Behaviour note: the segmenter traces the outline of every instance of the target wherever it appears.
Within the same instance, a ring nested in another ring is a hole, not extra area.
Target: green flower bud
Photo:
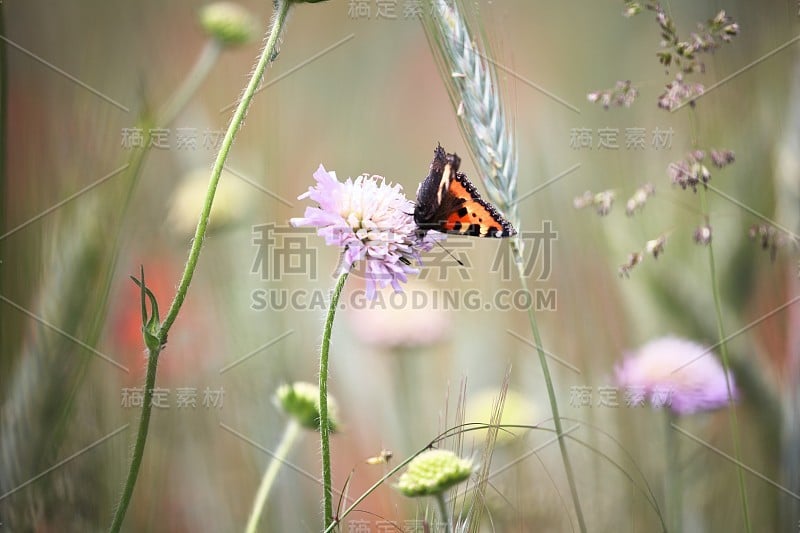
[[[301,426],[308,429],[319,430],[320,419],[319,404],[319,390],[318,386],[305,382],[296,382],[292,384],[285,384],[278,388],[275,394],[275,400],[279,407],[288,415],[296,419]],[[331,433],[338,429],[337,406],[335,400],[328,396],[328,410]]]
[[[200,23],[205,31],[223,45],[234,46],[249,42],[255,37],[256,25],[252,15],[242,7],[232,2],[218,2],[210,4],[202,9],[200,13]]]
[[[422,453],[411,461],[406,472],[401,475],[397,487],[400,492],[408,497],[431,496],[436,495],[469,478],[473,470],[472,461],[460,458],[452,452],[447,450],[429,450]]]

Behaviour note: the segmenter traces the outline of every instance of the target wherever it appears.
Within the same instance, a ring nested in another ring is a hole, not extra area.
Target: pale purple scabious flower
[[[633,354],[627,356],[615,369],[617,382],[623,389],[630,400],[642,402],[646,399],[654,406],[665,406],[680,415],[712,410],[726,406],[728,402],[728,393],[725,373],[716,356],[703,346],[695,342],[675,337],[664,337],[648,342]],[[733,377],[729,375],[732,391],[735,399],[736,391],[733,382]]]
[[[294,227],[305,226],[316,227],[318,235],[324,237],[327,245],[343,247],[342,271],[348,271],[359,261],[364,261],[367,298],[373,299],[377,289],[391,285],[397,292],[401,291],[400,282],[406,282],[408,274],[416,274],[420,271],[412,265],[421,265],[420,253],[431,249],[437,239],[443,238],[443,234],[432,232],[420,233],[413,219],[414,204],[405,197],[399,184],[389,185],[383,177],[363,175],[340,183],[334,172],[329,172],[321,165],[313,175],[318,184],[297,198],[302,199],[308,198],[317,203],[319,207],[307,207],[303,218],[293,218],[289,221]]]

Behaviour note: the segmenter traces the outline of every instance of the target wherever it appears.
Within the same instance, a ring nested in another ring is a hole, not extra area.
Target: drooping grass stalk
[[[728,411],[734,449],[734,456],[737,462],[737,469],[738,483],[743,516],[747,533],[752,533],[752,528],[749,516],[749,509],[744,477],[744,470],[741,465],[741,454],[737,416],[733,392],[726,338],[724,330],[720,296],[713,247],[713,240],[707,244],[712,293],[715,307],[715,311],[719,341],[719,349],[725,377],[729,404]],[[706,219],[706,224],[710,226],[708,222],[708,202],[707,197],[708,193],[705,188],[701,188],[700,194],[702,210]]]
[[[175,296],[163,323],[159,327],[156,335],[159,346],[153,350],[148,350],[148,360],[144,399],[135,446],[128,475],[110,530],[117,533],[120,529],[133,493],[142,459],[148,431],[151,411],[152,391],[155,385],[156,372],[159,354],[166,342],[168,333],[182,306],[195,271],[204,239],[211,209],[219,180],[226,160],[236,135],[240,128],[250,104],[267,66],[275,56],[277,45],[286,20],[291,3],[287,0],[277,0],[272,23],[268,31],[265,45],[232,118],[222,142],[221,147],[214,164],[204,204],[199,219],[187,262]]]
[[[442,432],[428,444],[418,449],[386,473],[374,483],[339,514],[339,520],[342,520],[357,509],[362,502],[419,455],[430,448],[441,446],[448,439],[475,431],[484,431],[492,429],[507,431],[526,430],[536,430],[554,433],[556,430],[536,425],[514,424],[468,423],[461,423]],[[591,428],[604,435],[617,445],[624,456],[632,463],[635,470],[643,481],[645,488],[640,487],[627,469],[608,454],[568,433],[565,437],[584,447],[613,466],[646,500],[656,514],[658,518],[663,531],[668,529],[657,503],[656,497],[641,469],[630,454],[614,436],[598,427]],[[323,533],[330,533],[338,524],[332,524],[325,529]],[[584,425],[583,421],[572,419],[576,423]]]
[[[319,386],[320,437],[321,444],[324,511],[324,526],[327,530],[333,523],[332,475],[331,470],[330,445],[330,419],[328,405],[328,390],[327,386],[329,353],[332,328],[341,293],[348,275],[347,271],[340,274],[332,294],[324,326],[320,355]]]
[[[281,440],[267,469],[264,474],[258,490],[256,494],[253,506],[245,530],[246,533],[254,533],[257,529],[260,518],[271,488],[283,463],[286,459],[290,451],[301,431],[301,427],[297,420],[291,418],[288,423]]]
[[[442,0],[431,0],[430,18],[425,19],[426,35],[438,61],[442,75],[453,105],[457,110],[459,126],[478,166],[489,197],[515,227],[520,228],[517,182],[517,155],[513,138],[505,117],[493,63],[470,34],[468,26],[454,1]],[[534,309],[529,307],[528,316],[544,378],[562,457],[580,530],[585,533],[586,527],[579,499],[574,475],[565,441],[552,379],[542,344]],[[518,234],[510,243],[523,289],[527,291],[523,262],[523,241]]]
[[[404,460],[398,464],[386,473],[365,491],[349,506],[339,514],[339,520],[341,520],[355,510],[365,499],[399,471],[406,466],[416,457],[430,447],[427,445],[416,451]],[[335,528],[336,524],[331,522],[324,530],[323,533],[330,533]]]

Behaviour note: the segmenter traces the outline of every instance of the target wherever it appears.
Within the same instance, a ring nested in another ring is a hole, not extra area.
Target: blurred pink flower
[[[334,172],[329,172],[321,165],[313,175],[318,184],[297,198],[302,199],[309,198],[317,203],[319,207],[307,207],[303,218],[293,218],[289,221],[294,227],[305,226],[316,227],[318,235],[324,237],[327,244],[344,248],[342,268],[346,272],[359,260],[365,261],[367,298],[374,299],[376,289],[391,285],[396,291],[401,292],[400,282],[407,282],[407,274],[417,274],[418,270],[411,264],[421,264],[420,253],[430,250],[436,240],[443,238],[443,234],[431,233],[420,238],[413,216],[414,204],[406,198],[400,185],[388,185],[383,177],[363,175],[340,183]]]
[[[617,383],[626,390],[629,399],[636,403],[648,400],[655,406],[666,406],[677,414],[689,414],[721,408],[728,404],[728,395],[725,373],[716,356],[703,346],[695,342],[675,337],[664,337],[648,342],[632,355],[628,355],[615,369]],[[732,392],[735,399],[736,391],[733,381],[733,377],[729,375]]]
[[[378,294],[379,298],[375,301],[381,305],[369,305],[348,310],[348,321],[357,339],[363,343],[372,347],[392,350],[415,349],[434,345],[447,339],[451,332],[452,327],[450,315],[437,304],[436,294],[424,283],[412,283],[408,294],[412,297],[398,303],[384,293]]]

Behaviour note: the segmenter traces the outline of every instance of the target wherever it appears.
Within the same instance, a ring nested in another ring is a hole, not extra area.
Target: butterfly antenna
[[[463,262],[457,258],[446,248],[438,241],[435,241],[437,245],[441,248],[462,267],[465,266]]]

